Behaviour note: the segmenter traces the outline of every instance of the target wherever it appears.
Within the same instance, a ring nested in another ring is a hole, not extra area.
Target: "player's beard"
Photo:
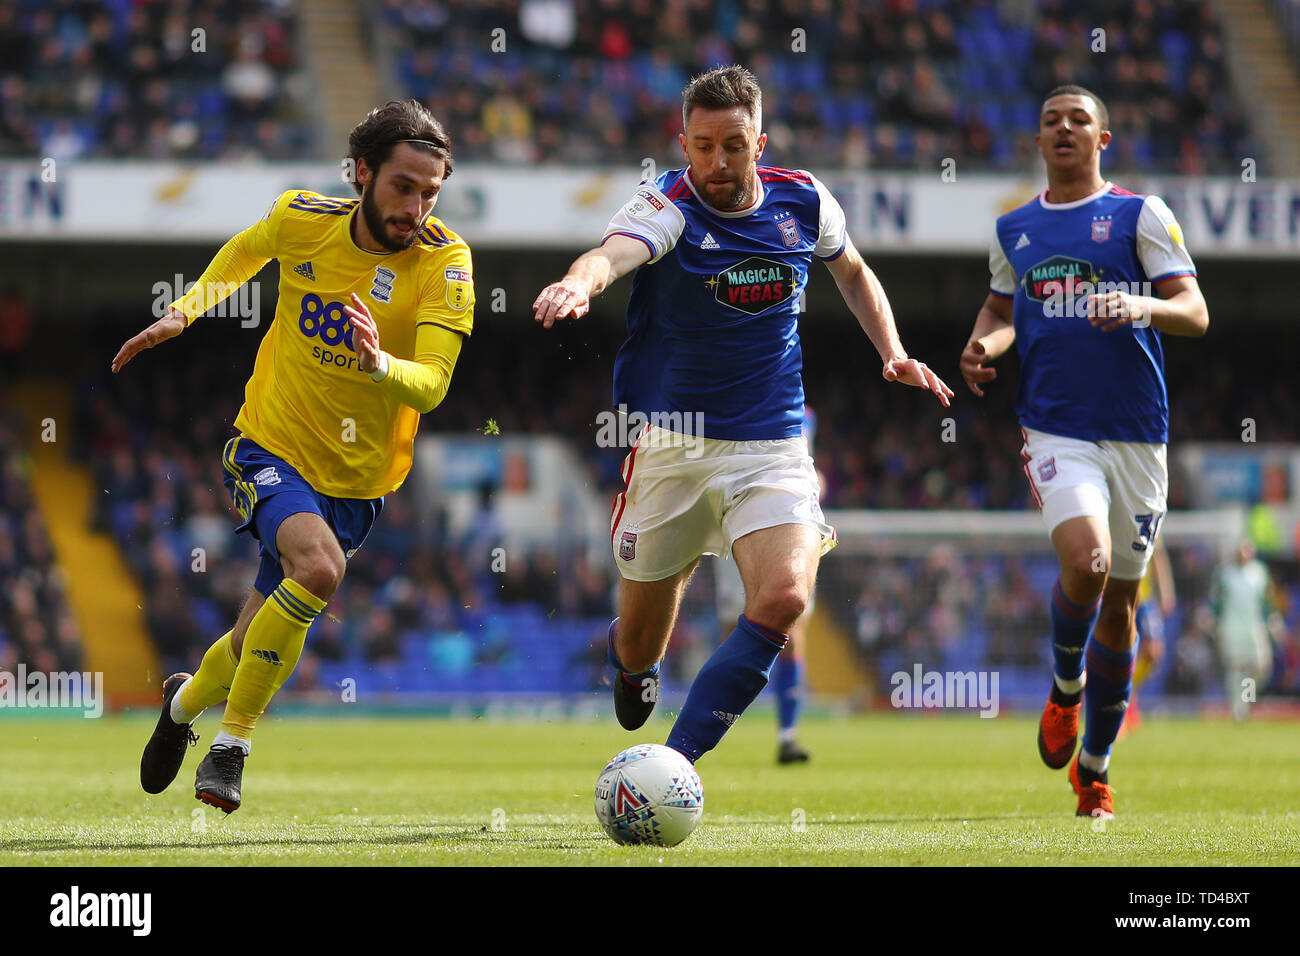
[[[391,252],[400,252],[408,248],[416,242],[419,232],[419,224],[415,222],[409,235],[403,238],[389,238],[388,224],[373,197],[373,188],[367,187],[363,192],[361,203],[362,212],[368,229],[371,235],[378,243]]]
[[[725,194],[721,200],[716,202],[712,200],[707,184],[707,178],[704,178],[705,188],[698,190],[706,203],[716,209],[723,211],[731,211],[745,207],[751,204],[753,200],[753,194],[752,181],[747,183],[743,180],[738,180],[730,193]]]

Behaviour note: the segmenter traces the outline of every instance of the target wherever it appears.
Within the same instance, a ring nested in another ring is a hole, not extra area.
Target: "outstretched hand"
[[[117,373],[140,352],[153,347],[180,334],[186,328],[187,322],[185,314],[171,308],[167,314],[142,331],[125,342],[111,363],[111,372]]]
[[[882,375],[888,381],[896,381],[906,385],[924,388],[936,395],[944,407],[950,407],[950,398],[955,394],[937,375],[924,364],[914,359],[904,358],[891,360],[883,366]]]
[[[588,312],[590,307],[590,296],[578,281],[566,278],[543,289],[533,304],[534,318],[546,328],[550,328],[555,322],[571,315],[575,319],[580,318]]]

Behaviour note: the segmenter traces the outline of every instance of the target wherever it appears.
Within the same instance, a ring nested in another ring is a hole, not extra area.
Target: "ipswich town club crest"
[[[783,218],[777,219],[776,223],[780,230],[784,245],[790,248],[794,248],[798,246],[800,242],[800,236],[797,223],[792,213],[787,215]]]
[[[1112,221],[1110,217],[1103,217],[1105,218],[1094,219],[1091,224],[1091,237],[1094,242],[1106,242],[1109,238]]]
[[[1056,468],[1054,456],[1040,463],[1038,467],[1038,473],[1041,481],[1046,482],[1051,480],[1056,474]]]
[[[619,553],[620,558],[626,561],[632,561],[635,557],[635,549],[637,537],[635,532],[623,532],[620,540]]]

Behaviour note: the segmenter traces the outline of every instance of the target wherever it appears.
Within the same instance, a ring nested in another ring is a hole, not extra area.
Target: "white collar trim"
[[[1106,181],[1100,189],[1088,196],[1074,201],[1062,203],[1051,203],[1046,200],[1048,190],[1044,190],[1039,197],[1040,206],[1046,210],[1059,211],[1073,209],[1096,200],[1114,187],[1113,183]]]
[[[765,196],[765,189],[760,176],[756,174],[755,179],[756,188],[754,201],[742,209],[727,211],[719,210],[704,200],[697,191],[690,173],[690,168],[686,167],[684,174],[688,187],[700,202],[702,206],[712,214],[724,218],[742,218],[753,214],[761,206]]]

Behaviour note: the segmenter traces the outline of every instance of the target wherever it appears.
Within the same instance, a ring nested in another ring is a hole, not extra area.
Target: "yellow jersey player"
[[[321,614],[383,507],[384,496],[400,487],[410,468],[419,415],[436,407],[446,394],[463,339],[471,333],[474,298],[469,247],[431,214],[443,183],[453,170],[450,143],[443,126],[416,100],[375,108],[350,134],[349,149],[358,201],[293,190],[281,194],[261,220],[226,243],[190,292],[172,304],[167,315],[125,343],[111,365],[115,373],[139,353],[181,333],[192,321],[256,274],[272,258],[279,261],[279,298],[275,317],[261,343],[232,437],[222,453],[223,479],[248,532],[260,542],[261,563],[251,595],[233,628],[208,649],[196,674],[173,674],[164,682],[162,714],[141,759],[141,782],[147,793],[161,793],[177,775],[188,745],[198,741],[190,725],[204,709],[227,700],[222,726],[196,775],[196,798],[230,813],[241,805],[242,772],[255,724],[300,657],[310,623]]]
[[[1118,737],[1137,731],[1141,723],[1138,690],[1156,670],[1165,656],[1165,623],[1176,607],[1176,597],[1170,561],[1163,545],[1157,542],[1149,569],[1139,584],[1135,617],[1138,652],[1133,675],[1133,689],[1129,706],[1125,711]]]

